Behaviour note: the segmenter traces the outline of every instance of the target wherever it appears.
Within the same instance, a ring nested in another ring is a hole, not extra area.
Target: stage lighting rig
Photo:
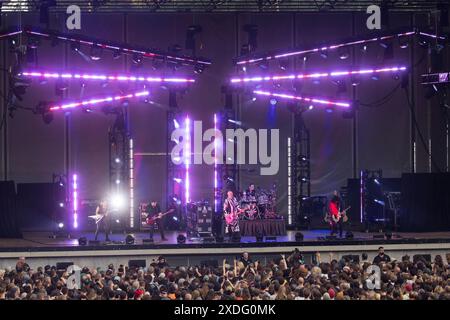
[[[103,50],[100,46],[96,45],[93,45],[91,48],[90,53],[90,57],[92,61],[98,61],[100,60],[102,56]]]

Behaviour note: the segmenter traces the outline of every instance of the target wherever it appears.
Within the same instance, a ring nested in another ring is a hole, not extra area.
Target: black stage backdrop
[[[16,199],[16,195],[15,186],[13,181],[5,181],[0,183],[0,238],[11,238],[22,237],[18,227],[18,223],[17,219],[18,215]]]
[[[204,129],[213,127],[213,114],[223,108],[224,101],[220,88],[234,72],[232,58],[239,54],[242,44],[247,43],[247,34],[242,31],[245,24],[258,24],[258,52],[298,46],[307,47],[346,38],[353,34],[367,34],[366,15],[362,13],[216,14],[83,13],[82,30],[77,32],[99,38],[164,49],[174,44],[184,45],[187,25],[201,24],[204,30],[198,37],[198,54],[212,59],[213,65],[198,77],[198,81],[177,103],[194,120],[202,120]],[[44,124],[40,117],[19,109],[1,133],[1,175],[19,183],[32,183],[50,182],[53,173],[65,173],[67,163],[71,172],[78,172],[80,199],[98,199],[104,196],[109,190],[107,130],[114,119],[99,112],[89,114],[74,112],[69,115],[57,114],[50,125]],[[305,122],[311,132],[312,195],[327,195],[345,184],[348,178],[357,178],[359,170],[366,169],[373,170],[382,169],[385,177],[400,177],[403,172],[410,172],[409,138],[410,134],[409,114],[404,92],[398,91],[389,102],[374,108],[360,108],[355,121],[343,119],[340,112],[327,113],[319,107],[305,115]],[[162,200],[166,198],[166,176],[165,141],[168,92],[161,90],[152,90],[153,105],[130,101],[129,122],[135,145],[136,159],[136,202],[152,198]],[[251,181],[264,188],[278,183],[278,209],[284,216],[287,211],[287,137],[292,135],[292,119],[285,103],[279,102],[275,108],[270,107],[266,98],[252,102],[250,97],[240,97],[239,112],[245,128],[280,128],[280,169],[276,176],[260,176],[258,167],[242,166],[240,180],[241,190]],[[102,60],[88,62],[64,45],[52,46],[50,41],[43,41],[38,51],[40,68],[47,70],[69,69],[88,70],[93,73],[107,72],[124,72],[132,63],[124,57],[113,61],[110,53],[105,53]],[[414,50],[416,63],[425,51],[414,45],[405,50],[395,48],[395,60],[383,61],[383,53],[377,46],[364,55],[357,47],[346,61],[333,54],[326,60],[319,56],[309,56],[305,72],[347,68],[352,65],[409,65],[410,52]],[[376,101],[391,91],[399,83],[386,74],[379,81],[365,80],[354,90],[347,80],[347,92],[341,94],[342,99],[357,99],[365,103]],[[191,168],[191,200],[213,199],[213,170],[211,166],[197,165]],[[35,80],[20,104],[33,108],[41,100],[56,100],[52,81],[42,86]],[[111,93],[111,89],[97,84],[89,84],[81,91],[80,84],[73,82],[68,89],[68,96],[74,100]],[[431,139],[427,130],[432,124],[428,124],[422,86],[416,85],[417,107],[425,140]],[[328,81],[325,85],[305,84],[302,92],[312,95],[336,97],[336,85]],[[39,14],[25,13],[20,18],[15,13],[3,18],[3,25],[24,24],[39,25]],[[391,28],[410,26],[411,16],[406,13],[391,13]],[[51,13],[50,28],[65,31],[65,14]],[[417,149],[417,172],[428,171],[425,151],[419,143]],[[8,54],[7,42],[1,42],[2,62],[9,63],[12,57]],[[426,70],[426,58],[417,68],[416,83],[421,72]],[[150,62],[145,62],[142,71],[155,74]],[[268,72],[281,72],[277,63],[272,63]],[[261,74],[257,66],[251,74]],[[66,148],[70,152],[66,160]]]
[[[435,174],[404,174],[402,177],[402,208],[400,220],[401,229],[405,231],[429,232],[434,231],[450,231],[450,173]]]

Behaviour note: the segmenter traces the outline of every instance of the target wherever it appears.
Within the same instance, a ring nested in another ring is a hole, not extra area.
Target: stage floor
[[[391,240],[381,239],[374,239],[374,235],[383,235],[378,233],[353,232],[354,237],[352,240],[339,238],[332,240],[325,239],[329,234],[329,230],[322,229],[320,230],[302,230],[301,232],[305,237],[301,243],[306,243],[310,245],[331,244],[355,242],[363,243],[386,242],[431,243],[437,242],[441,243],[445,242],[450,243],[450,232],[407,233],[403,232],[393,233],[393,237]],[[0,239],[0,251],[12,251],[15,249],[23,249],[27,248],[33,251],[40,249],[79,247],[78,238],[82,237],[86,237],[88,241],[94,239],[94,234],[91,232],[82,232],[70,234],[70,238],[61,236],[53,238],[51,232],[23,232],[23,238],[9,239],[11,238]],[[285,236],[277,236],[275,240],[261,242],[257,242],[255,237],[242,237],[240,243],[230,243],[226,237],[224,243],[205,242],[201,239],[187,239],[183,247],[190,246],[195,247],[216,245],[225,246],[253,246],[257,244],[260,246],[277,246],[281,244],[285,245],[294,243],[301,244],[295,240],[296,231],[289,230]],[[187,235],[183,232],[167,231],[166,234],[167,241],[161,241],[159,233],[155,233],[153,244],[143,243],[143,240],[149,238],[149,234],[145,232],[130,233],[135,237],[135,245],[167,247],[181,246],[177,242],[177,236],[180,234]],[[104,234],[98,235],[102,245],[111,246],[123,244],[127,233],[115,233],[110,236],[112,243],[104,243]]]

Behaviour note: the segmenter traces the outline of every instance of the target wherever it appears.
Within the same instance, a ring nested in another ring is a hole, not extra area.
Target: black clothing
[[[155,227],[156,225],[160,233],[162,241],[163,240],[165,240],[162,217],[158,219],[157,218],[153,224],[149,225],[150,233],[150,239],[153,239],[153,236]],[[158,214],[162,212],[160,207],[158,203],[155,206],[149,205],[147,209],[148,213],[147,217],[149,218],[157,216]]]
[[[105,234],[105,241],[110,241],[109,236],[111,233],[111,227],[110,218],[109,214],[106,209],[102,208],[99,206],[98,208],[97,206],[96,214],[99,215],[97,214],[103,215],[103,217],[96,225],[95,240],[98,240],[98,235],[102,230]]]
[[[381,263],[382,262],[390,262],[391,260],[391,259],[387,254],[383,254],[381,257],[378,253],[377,257],[376,255],[373,261],[373,264],[377,265]]]

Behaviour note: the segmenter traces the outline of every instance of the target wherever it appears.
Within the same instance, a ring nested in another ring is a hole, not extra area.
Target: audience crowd
[[[370,263],[365,253],[360,260],[351,257],[344,259],[330,259],[331,262],[321,262],[319,252],[307,264],[301,253],[297,250],[288,255],[283,255],[265,264],[252,260],[248,253],[243,253],[241,257],[215,266],[171,266],[163,257],[159,257],[147,268],[108,265],[106,269],[84,267],[79,274],[79,282],[66,270],[59,270],[54,266],[39,267],[35,270],[30,269],[24,258],[19,259],[15,267],[0,271],[0,300],[192,300],[450,300],[450,269],[441,256],[436,256],[431,262],[423,258],[415,259],[405,256],[399,261],[391,260],[381,247],[378,254]]]

